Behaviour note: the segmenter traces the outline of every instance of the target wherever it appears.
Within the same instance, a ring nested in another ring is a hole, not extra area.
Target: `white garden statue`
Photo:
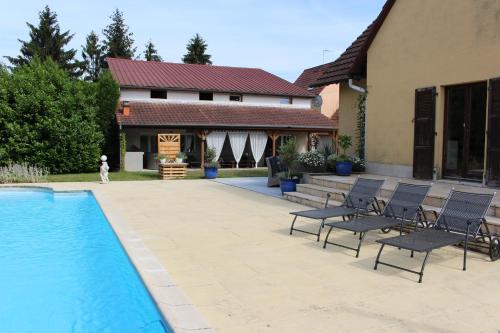
[[[109,177],[108,179],[109,171],[109,167],[107,161],[107,157],[106,155],[102,155],[101,158],[102,164],[100,168],[100,170],[101,184],[105,184],[109,183]]]

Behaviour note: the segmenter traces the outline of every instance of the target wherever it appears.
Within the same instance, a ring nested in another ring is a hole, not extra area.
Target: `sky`
[[[287,0],[266,1],[256,0],[233,1],[229,0],[192,1],[150,0],[135,1],[125,0],[118,1],[88,0],[84,1],[52,0],[41,1],[29,0],[14,1],[10,0],[0,0],[0,62],[8,63],[3,57],[19,55],[20,44],[17,39],[28,40],[27,22],[38,24],[38,13],[46,4],[57,13],[61,31],[70,30],[74,36],[68,47],[77,49],[79,58],[87,34],[92,30],[102,36],[102,30],[110,21],[109,17],[117,7],[122,12],[135,40],[136,56],[143,58],[144,46],[148,40],[152,40],[164,61],[181,62],[187,42],[197,32],[206,40],[214,65],[253,67],[261,68],[292,82],[298,77],[303,70],[323,63],[335,60],[376,17],[386,0]]]

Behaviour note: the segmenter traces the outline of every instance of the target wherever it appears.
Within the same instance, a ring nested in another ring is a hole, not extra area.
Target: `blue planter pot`
[[[295,192],[296,190],[296,185],[298,182],[298,180],[294,179],[281,179],[280,182],[280,188],[283,195],[286,192]]]
[[[215,179],[217,176],[218,172],[218,168],[214,167],[205,167],[204,170],[204,175],[206,179]]]
[[[347,176],[351,175],[352,171],[352,162],[337,162],[336,165],[336,174],[342,176]]]

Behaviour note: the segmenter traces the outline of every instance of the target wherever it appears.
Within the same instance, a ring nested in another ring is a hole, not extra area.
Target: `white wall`
[[[191,91],[176,91],[168,90],[167,93],[167,99],[170,100],[175,100],[194,101],[198,101],[199,99],[199,92]]]
[[[274,104],[280,104],[281,97],[280,96],[276,96],[256,95],[252,95],[244,94],[243,97],[243,101],[246,103],[265,104],[263,105]]]
[[[120,91],[120,99],[123,100],[128,100],[145,99],[149,99],[150,97],[150,89],[139,89],[121,88]]]
[[[294,106],[298,106],[306,108],[310,108],[311,106],[311,98],[305,98],[297,97],[293,97],[293,101],[292,101]]]
[[[243,102],[230,102],[233,103],[241,103],[268,106],[279,106],[290,107],[311,108],[311,98],[297,97],[293,97],[292,102],[294,104],[281,104],[280,102],[283,96],[255,95],[247,94],[243,94]],[[120,93],[121,91],[120,100],[139,100],[150,99],[150,89],[121,88]],[[199,101],[199,92],[195,91],[181,91],[167,90],[167,100],[188,101]],[[228,93],[223,93],[215,92],[213,102],[225,102],[229,103],[229,96],[234,94]],[[203,101],[208,103],[210,101]]]

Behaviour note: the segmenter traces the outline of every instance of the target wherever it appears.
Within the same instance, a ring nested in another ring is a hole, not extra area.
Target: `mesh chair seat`
[[[352,215],[356,214],[356,209],[343,206],[339,206],[335,207],[330,207],[321,209],[313,210],[309,210],[294,212],[289,213],[296,216],[309,218],[314,219],[319,219],[323,220],[324,219]]]
[[[449,245],[457,244],[465,240],[465,236],[462,234],[447,232],[443,230],[428,229],[420,232],[416,232],[400,236],[377,240],[376,242],[387,245],[417,252],[426,252]]]
[[[325,224],[325,226],[328,226],[340,229],[356,232],[366,232],[380,229],[384,229],[397,226],[401,224],[401,221],[396,219],[383,216],[369,216],[349,221],[331,222]]]

